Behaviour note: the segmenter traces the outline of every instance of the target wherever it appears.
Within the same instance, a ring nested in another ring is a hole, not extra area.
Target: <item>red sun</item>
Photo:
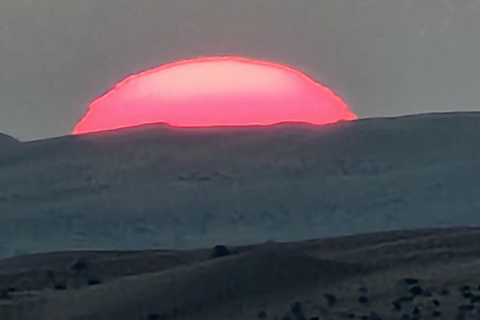
[[[268,125],[283,122],[303,122],[319,125],[332,123],[342,120],[353,120],[358,119],[343,100],[333,92],[298,70],[280,64],[229,56],[221,56],[186,60],[172,63],[127,77],[108,92],[90,103],[88,114],[74,127],[73,134],[81,134],[163,122],[173,126],[185,127]]]

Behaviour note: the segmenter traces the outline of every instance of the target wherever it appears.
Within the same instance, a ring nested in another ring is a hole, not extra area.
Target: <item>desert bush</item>
[[[56,289],[54,290],[66,290],[66,285],[62,283],[59,283],[55,284],[54,288]]]
[[[0,300],[6,300],[11,298],[10,293],[6,290],[0,290]]]
[[[213,249],[213,251],[211,257],[214,258],[222,257],[230,255],[231,253],[226,246],[222,245],[216,245]]]
[[[87,283],[87,284],[91,286],[93,285],[97,285],[102,283],[102,281],[100,279],[96,278],[92,278],[88,280]]]

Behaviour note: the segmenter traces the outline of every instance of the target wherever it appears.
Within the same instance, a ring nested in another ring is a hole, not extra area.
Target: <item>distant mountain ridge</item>
[[[307,239],[395,229],[429,227],[445,227],[480,224],[480,142],[480,112],[426,114],[393,118],[373,118],[318,127],[300,123],[285,123],[267,127],[174,128],[163,123],[79,136],[67,136],[44,140],[17,143],[22,146],[12,157],[3,158],[0,152],[0,257],[44,251],[86,249],[181,249],[211,246],[220,243],[239,245],[267,241],[297,241]],[[4,142],[10,140],[0,135],[0,150]]]
[[[0,133],[0,146],[13,145],[20,143],[21,142],[12,137],[2,133]]]

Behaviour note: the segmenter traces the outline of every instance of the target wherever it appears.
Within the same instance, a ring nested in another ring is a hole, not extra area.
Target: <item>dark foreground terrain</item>
[[[238,319],[314,320],[319,319],[478,319],[480,296],[480,228],[466,228],[423,229],[378,233],[286,243],[269,243],[237,247],[221,247],[184,251],[95,251],[57,252],[14,257],[0,261],[0,320],[89,320]]]

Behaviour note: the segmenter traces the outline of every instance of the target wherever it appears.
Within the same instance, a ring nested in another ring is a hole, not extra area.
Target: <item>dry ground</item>
[[[266,243],[257,245],[228,248],[230,255],[214,257],[215,248],[186,251],[127,251],[59,252],[14,257],[0,261],[0,319],[51,320],[90,320],[229,319],[295,319],[473,319],[478,317],[475,297],[480,294],[480,228],[424,229],[375,233],[291,243]],[[403,281],[407,278],[417,279],[418,283],[407,284]],[[391,303],[402,297],[410,301]],[[470,285],[461,292],[459,287]]]

